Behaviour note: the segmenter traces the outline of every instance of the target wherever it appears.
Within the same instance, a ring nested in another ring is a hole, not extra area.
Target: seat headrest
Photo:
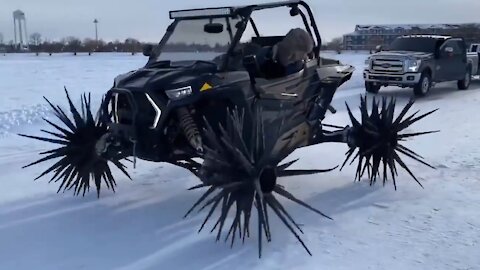
[[[296,28],[289,31],[283,40],[277,44],[277,59],[282,65],[286,66],[292,63],[305,59],[309,53],[313,50],[314,44],[313,40],[309,33],[304,30],[300,28]]]

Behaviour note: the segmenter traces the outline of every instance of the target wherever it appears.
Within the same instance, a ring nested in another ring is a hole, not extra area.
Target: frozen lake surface
[[[56,194],[57,186],[43,179],[33,182],[33,178],[42,170],[42,166],[21,170],[22,166],[36,160],[39,152],[48,148],[46,144],[18,137],[16,133],[40,134],[40,129],[47,127],[40,118],[52,116],[42,97],[46,95],[52,102],[66,105],[63,87],[68,89],[77,102],[81,93],[89,90],[96,101],[112,86],[114,76],[141,67],[147,59],[141,55],[115,54],[33,56],[29,54],[10,55],[0,56],[0,202],[0,269],[31,270],[97,269],[101,270],[210,269],[350,269],[399,270],[412,269],[461,270],[480,269],[480,178],[480,127],[475,118],[480,100],[480,82],[474,82],[469,91],[458,91],[454,83],[438,84],[428,97],[419,99],[412,110],[428,111],[436,108],[440,110],[412,127],[411,131],[441,130],[441,132],[413,140],[407,144],[438,169],[433,170],[413,161],[407,160],[426,189],[420,188],[405,172],[400,172],[397,192],[391,184],[370,187],[367,182],[353,182],[354,166],[321,175],[284,179],[281,184],[297,196],[323,211],[335,220],[330,222],[290,202],[284,202],[304,228],[303,238],[314,256],[307,255],[293,236],[283,226],[279,220],[272,219],[273,243],[265,244],[261,261],[257,256],[257,236],[254,232],[244,245],[235,245],[232,250],[224,242],[217,243],[207,231],[196,234],[204,214],[182,220],[185,212],[201,193],[185,190],[199,182],[188,172],[166,164],[140,162],[136,170],[131,169],[133,182],[120,175],[116,194],[105,190],[99,200],[93,192],[84,197],[72,197],[71,193]],[[338,91],[333,103],[339,113],[327,117],[325,122],[338,125],[350,125],[344,103],[348,102],[358,116],[359,96],[364,93],[361,73],[366,54],[326,54],[358,67],[353,78]],[[321,144],[294,152],[289,159],[300,158],[297,168],[328,168],[342,163],[347,145]],[[396,97],[400,107],[413,95],[410,89],[387,88],[380,92],[379,96]]]

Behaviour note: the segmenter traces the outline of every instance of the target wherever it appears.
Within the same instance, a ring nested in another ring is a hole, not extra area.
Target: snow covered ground
[[[144,57],[124,54],[98,54],[91,56],[56,55],[52,56],[14,55],[0,56],[0,87],[2,95],[0,102],[0,269],[11,270],[35,269],[39,270],[90,269],[106,270],[201,269],[379,269],[449,269],[467,270],[480,269],[480,129],[476,119],[480,97],[480,82],[474,83],[469,91],[457,91],[455,83],[438,84],[428,97],[418,100],[413,110],[427,111],[436,108],[441,109],[410,129],[417,131],[438,130],[442,132],[415,139],[407,144],[438,169],[432,170],[413,161],[408,162],[426,189],[420,188],[407,174],[401,173],[396,192],[391,184],[369,187],[367,182],[353,183],[354,167],[319,175],[281,180],[289,191],[331,216],[333,221],[326,220],[298,206],[285,202],[298,221],[304,224],[304,239],[314,256],[308,256],[295,239],[278,220],[272,220],[273,243],[265,244],[262,260],[258,260],[256,233],[243,245],[239,244],[230,249],[228,244],[216,243],[208,232],[196,233],[203,215],[182,219],[184,213],[198,197],[200,193],[185,190],[198,182],[187,171],[164,164],[140,162],[132,174],[134,181],[120,177],[117,193],[104,192],[99,200],[93,192],[85,197],[73,197],[70,193],[56,194],[56,185],[47,183],[46,178],[33,183],[33,178],[42,170],[42,166],[21,170],[22,166],[34,160],[47,145],[18,137],[16,132],[37,133],[45,126],[40,117],[51,116],[41,96],[46,96],[54,102],[65,104],[63,86],[67,87],[74,98],[84,91],[90,91],[97,100],[111,85],[114,76],[144,64]],[[333,55],[344,62],[353,64],[358,68],[353,78],[339,90],[333,104],[338,110],[337,114],[328,116],[325,122],[338,125],[349,124],[344,105],[346,100],[358,115],[359,96],[364,93],[361,71],[366,54]],[[298,168],[328,168],[342,163],[346,145],[323,144],[294,152],[290,158],[301,157]],[[399,105],[405,104],[412,95],[412,90],[389,88],[381,91],[380,96],[396,97]]]

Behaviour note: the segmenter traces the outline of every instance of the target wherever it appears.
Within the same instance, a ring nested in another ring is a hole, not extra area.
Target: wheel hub
[[[271,193],[274,189],[276,185],[277,176],[275,168],[269,167],[265,167],[267,168],[262,169],[260,173],[259,178],[261,189],[263,193]]]
[[[428,91],[429,86],[430,82],[429,84],[429,79],[426,77],[425,77],[422,82],[422,92],[425,93]]]

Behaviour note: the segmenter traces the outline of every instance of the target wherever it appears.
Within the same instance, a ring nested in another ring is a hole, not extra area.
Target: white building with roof
[[[467,36],[471,39],[480,39],[480,24],[426,24],[378,25],[356,25],[354,32],[347,34],[343,36],[344,45],[344,49],[349,50],[369,50],[374,49],[377,45],[388,46],[396,37],[408,34],[421,34],[444,35],[454,35],[458,36],[463,34]],[[474,33],[466,33],[465,30],[472,28]],[[478,31],[478,37],[476,34]]]

